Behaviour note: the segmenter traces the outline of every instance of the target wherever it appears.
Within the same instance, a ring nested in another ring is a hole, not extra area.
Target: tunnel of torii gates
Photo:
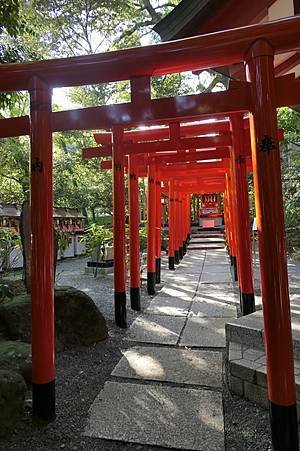
[[[258,232],[269,404],[273,450],[298,450],[297,413],[286,254],[285,249],[284,220],[276,107],[300,105],[300,81],[293,74],[274,78],[274,55],[300,49],[300,16],[295,16],[277,21],[233,29],[149,46],[71,58],[0,65],[0,92],[28,90],[30,95],[30,117],[0,119],[0,138],[31,134],[31,180],[32,286],[31,291],[32,313],[32,371],[33,417],[50,421],[55,418],[55,369],[53,275],[53,239],[52,220],[53,208],[52,181],[52,132],[70,130],[112,130],[113,203],[115,244],[124,240],[124,149],[127,145],[123,142],[124,128],[196,121],[209,116],[231,118],[232,127],[241,130],[241,114],[249,114],[252,159]],[[151,100],[150,77],[160,75],[218,67],[245,62],[247,82],[232,82],[228,91],[180,96]],[[130,79],[131,87],[131,102],[69,111],[51,112],[51,88],[115,82]],[[239,258],[246,247],[239,244],[239,218],[233,219],[238,207],[232,188],[234,170],[238,176],[241,167],[245,172],[245,166],[239,161],[230,174],[225,170],[225,210],[230,218],[230,252]],[[174,180],[174,189],[184,185],[184,171],[159,166],[159,177],[164,180],[164,172]],[[120,284],[115,294],[115,303],[121,319],[125,308],[125,287]],[[233,131],[231,149],[239,156],[244,148],[240,134]],[[156,179],[156,165],[150,161],[148,177]],[[220,167],[204,174],[214,177],[218,171],[224,170],[225,162],[221,159]],[[187,180],[202,173],[190,166]],[[122,259],[116,258],[114,262],[124,269]],[[150,183],[153,198],[156,185]],[[154,230],[154,224],[150,223],[149,230]],[[149,148],[142,153],[152,153]],[[152,265],[149,272],[156,272]]]
[[[178,122],[169,124],[169,127],[152,128],[147,130],[125,131],[123,135],[124,168],[130,174],[128,179],[130,264],[130,295],[131,307],[136,310],[140,310],[140,266],[139,225],[140,221],[138,177],[148,177],[147,222],[147,290],[150,295],[155,294],[155,283],[160,283],[161,245],[161,198],[162,192],[169,197],[169,245],[168,249],[169,269],[173,270],[185,253],[190,229],[190,193],[224,192],[225,222],[226,226],[225,233],[235,277],[239,281],[241,310],[244,315],[255,311],[250,234],[247,168],[250,169],[251,152],[249,118],[243,119],[243,113],[237,113],[229,120],[219,120],[197,124],[182,125]],[[124,300],[126,280],[125,263],[125,246],[120,237],[115,243],[115,266],[114,271],[115,293],[121,293]],[[93,136],[101,147],[83,148],[83,158],[87,159],[91,158],[112,156],[112,133],[98,133]],[[126,301],[115,304],[116,323],[122,327],[126,327]],[[112,169],[112,160],[101,162],[101,169]],[[120,205],[118,209],[122,218],[125,207]],[[282,131],[279,129],[278,140],[282,140]],[[124,190],[124,182],[117,190]],[[240,273],[237,277],[237,267]]]

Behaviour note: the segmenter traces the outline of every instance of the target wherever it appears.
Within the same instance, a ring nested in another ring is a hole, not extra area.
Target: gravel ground
[[[85,258],[80,258],[59,263],[57,271],[57,280],[59,284],[72,285],[83,290],[92,297],[106,318],[109,329],[109,337],[105,342],[96,344],[90,347],[74,347],[63,351],[57,354],[57,416],[56,421],[45,426],[33,425],[31,419],[31,392],[28,390],[28,398],[23,419],[17,427],[11,437],[1,441],[0,450],[34,451],[39,450],[80,450],[84,451],[103,450],[162,450],[163,448],[88,438],[82,436],[88,415],[88,410],[104,384],[110,377],[111,372],[122,356],[121,351],[135,344],[123,341],[124,331],[117,328],[113,322],[113,304],[112,275],[94,278],[93,276],[84,274]],[[230,394],[224,377],[223,396],[226,450],[235,451],[257,450],[264,451],[271,449],[269,437],[269,419],[266,411],[252,403],[248,402]],[[142,304],[143,310],[151,299],[146,293],[144,281],[142,291]],[[128,310],[129,325],[138,314]],[[162,276],[162,281],[166,273],[163,269]],[[167,260],[164,259],[164,268]]]

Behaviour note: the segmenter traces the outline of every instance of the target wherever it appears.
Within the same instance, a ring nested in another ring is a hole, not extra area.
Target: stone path
[[[209,451],[225,449],[222,397],[223,352],[225,345],[225,323],[230,318],[235,318],[237,313],[237,301],[232,282],[227,254],[224,248],[202,250],[194,249],[193,238],[186,255],[176,270],[170,273],[163,287],[142,314],[136,318],[123,339],[132,346],[123,353],[123,357],[112,372],[110,381],[106,382],[90,409],[90,414],[85,431],[87,436],[172,448]]]

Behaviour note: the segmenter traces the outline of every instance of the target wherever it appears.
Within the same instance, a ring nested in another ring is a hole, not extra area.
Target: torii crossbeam
[[[124,245],[125,218],[123,133],[126,126],[164,124],[171,121],[197,120],[204,115],[222,116],[250,112],[251,144],[258,229],[267,368],[268,390],[273,448],[277,450],[298,451],[298,438],[293,354],[285,245],[283,204],[280,176],[280,160],[277,130],[276,107],[283,105],[300,105],[299,82],[290,76],[275,80],[274,54],[298,50],[300,46],[300,16],[287,19],[209,34],[152,46],[73,58],[17,64],[3,64],[0,68],[0,91],[29,90],[30,96],[31,176],[32,275],[32,357],[33,415],[48,420],[55,417],[55,374],[54,349],[52,206],[52,132],[57,130],[84,129],[113,129],[112,149],[114,188],[114,214],[119,208],[119,215],[114,215],[114,227],[119,230],[118,240]],[[150,76],[229,65],[245,61],[248,82],[237,84],[224,92],[175,97],[170,99],[150,99]],[[132,101],[128,104],[112,105],[65,112],[51,113],[51,88],[61,86],[73,86],[115,81],[131,80]],[[0,121],[0,136],[14,136],[6,125],[18,123],[23,133],[28,131],[28,117]],[[120,284],[119,315],[125,310],[124,286]],[[125,271],[124,261],[115,259],[115,271]]]

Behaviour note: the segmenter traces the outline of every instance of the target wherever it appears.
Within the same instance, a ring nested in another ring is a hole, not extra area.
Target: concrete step
[[[228,344],[232,342],[240,344],[260,350],[264,350],[264,336],[263,313],[261,310],[249,315],[228,321],[226,325],[226,340]],[[292,307],[291,319],[292,321],[292,328],[294,352],[295,359],[300,360],[300,314],[295,312]]]
[[[231,391],[239,396],[256,403],[267,410],[269,406],[267,390],[267,372],[265,351],[253,348],[248,345],[231,342],[230,341],[228,349],[228,363],[227,367],[229,384]],[[295,359],[294,363],[295,369],[295,377],[297,402],[298,420],[300,422],[300,360]]]
[[[219,232],[212,233],[214,232],[208,233],[200,232],[198,233],[193,233],[191,234],[191,238],[223,238],[224,240],[224,234],[223,234]]]
[[[225,245],[225,242],[223,238],[193,238],[190,242],[190,244],[221,244]]]
[[[189,250],[201,250],[218,249],[224,249],[224,244],[219,244],[221,245],[216,244],[212,244],[208,243],[206,244],[188,244],[190,245],[186,248]]]

